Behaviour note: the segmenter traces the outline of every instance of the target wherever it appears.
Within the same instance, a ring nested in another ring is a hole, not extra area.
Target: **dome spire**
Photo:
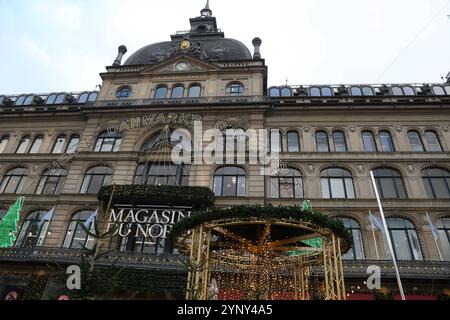
[[[210,7],[209,0],[207,0],[205,7],[201,12],[201,16],[204,17],[211,17],[212,15],[212,10],[211,12]]]

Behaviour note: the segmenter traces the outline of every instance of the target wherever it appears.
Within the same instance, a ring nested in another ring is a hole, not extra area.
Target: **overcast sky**
[[[226,36],[240,40],[253,52],[251,41],[256,35],[263,40],[262,53],[269,68],[269,85],[295,84],[388,83],[411,83],[440,82],[450,69],[450,0],[211,0],[211,8]],[[102,82],[98,74],[114,61],[118,45],[125,44],[129,50],[125,59],[138,49],[151,43],[170,40],[170,35],[177,31],[189,29],[189,18],[197,16],[207,0],[0,0],[0,93],[6,94],[93,90]]]

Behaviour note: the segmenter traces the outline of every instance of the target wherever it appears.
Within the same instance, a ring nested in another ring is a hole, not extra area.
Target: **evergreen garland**
[[[205,209],[214,205],[215,198],[214,194],[209,188],[201,187],[158,186],[141,185],[116,185],[112,199],[113,204],[121,203],[145,205],[158,204],[158,205],[165,204],[175,206],[191,206],[196,210]],[[101,188],[97,198],[104,203],[108,203],[111,198],[111,194],[114,186],[106,186]]]
[[[227,209],[222,209],[214,208],[208,211],[193,213],[190,218],[186,218],[174,225],[170,235],[171,240],[175,243],[175,239],[181,236],[188,231],[204,223],[229,219],[245,220],[256,219],[267,219],[288,220],[308,222],[323,228],[326,228],[330,230],[346,242],[347,248],[350,248],[352,241],[352,236],[345,228],[341,221],[329,217],[318,212],[308,211],[304,211],[299,207],[290,207],[284,206],[276,207],[270,205],[266,206],[237,206]]]

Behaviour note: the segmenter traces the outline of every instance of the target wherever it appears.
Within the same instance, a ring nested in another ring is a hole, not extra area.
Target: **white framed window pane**
[[[409,261],[413,260],[410,249],[408,236],[404,230],[393,230],[391,231],[392,235],[392,240],[397,257],[398,260]]]
[[[360,260],[365,258],[364,254],[362,238],[360,230],[352,230],[353,240],[354,249],[355,253],[356,254],[355,259]]]
[[[0,142],[0,154],[3,153],[9,141],[9,139],[7,138],[2,138]]]
[[[214,180],[214,192],[216,196],[222,196],[222,181],[223,181],[221,176],[216,176]]]
[[[278,178],[271,178],[270,189],[271,187],[271,197],[276,199],[279,198],[279,189]]]
[[[295,183],[295,198],[300,199],[304,197],[303,187],[303,183],[301,178],[296,178],[294,179]]]
[[[345,186],[347,194],[347,198],[349,199],[353,199],[357,196],[355,196],[355,192],[354,188],[353,179],[349,178],[346,178],[345,181]]]
[[[408,234],[411,247],[411,248],[413,252],[414,260],[419,261],[423,260],[423,257],[421,251],[419,242],[416,231],[414,230],[408,230]]]
[[[329,188],[328,179],[324,178],[322,179],[321,180],[322,198],[325,199],[330,199],[330,192]]]
[[[65,146],[66,139],[65,137],[61,137],[59,138],[58,138],[54,146],[52,153],[55,154],[59,154],[63,152],[64,144]]]
[[[344,199],[346,198],[344,186],[344,180],[340,178],[337,179],[331,178],[330,181],[332,198],[335,199]]]
[[[25,138],[24,140],[23,138],[16,153],[19,154],[25,154],[28,148],[30,142],[30,138]]]
[[[43,142],[43,139],[41,138],[36,138],[31,148],[29,153],[32,154],[36,154],[38,153],[41,146]]]
[[[80,142],[80,138],[76,137],[78,138],[72,138],[69,143],[67,148],[67,152],[68,154],[72,154],[76,152],[79,142]]]
[[[241,176],[239,177],[238,178],[238,182],[237,189],[238,187],[237,194],[239,196],[245,196],[246,194],[246,178],[242,176]]]

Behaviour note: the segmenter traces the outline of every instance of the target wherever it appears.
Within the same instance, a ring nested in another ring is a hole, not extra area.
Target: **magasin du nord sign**
[[[133,237],[137,238],[140,237],[156,239],[160,238],[165,239],[167,238],[173,225],[185,218],[190,216],[192,212],[192,208],[188,207],[184,207],[150,206],[140,206],[134,207],[123,205],[118,205],[114,208],[110,210],[108,220],[108,230],[114,227],[118,229],[113,234],[123,238]]]

